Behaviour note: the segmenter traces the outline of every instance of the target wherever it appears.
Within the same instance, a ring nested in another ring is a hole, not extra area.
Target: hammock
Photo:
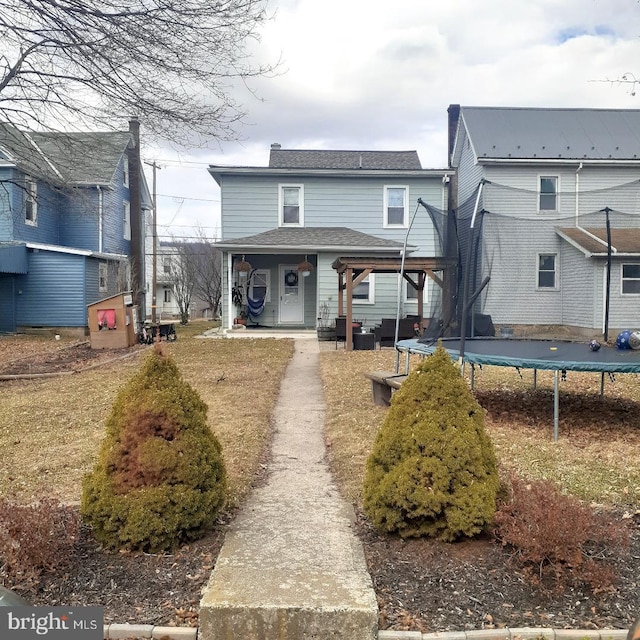
[[[250,318],[259,317],[263,313],[265,306],[266,299],[266,295],[261,298],[257,299],[253,299],[247,295],[247,313]]]

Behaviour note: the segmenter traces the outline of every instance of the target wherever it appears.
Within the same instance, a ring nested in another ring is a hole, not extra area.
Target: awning
[[[7,242],[4,243],[0,242],[0,274],[25,274],[28,272],[27,251],[25,243]]]

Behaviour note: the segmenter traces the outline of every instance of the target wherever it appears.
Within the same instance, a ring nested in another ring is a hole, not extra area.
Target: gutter
[[[275,251],[294,254],[301,253],[337,252],[342,254],[346,251],[365,252],[381,252],[397,254],[402,248],[402,246],[392,247],[368,246],[320,245],[259,245],[255,246],[242,244],[216,243],[215,247],[225,251],[232,251],[257,254],[269,254]],[[417,246],[410,246],[407,250],[412,251],[417,250]]]

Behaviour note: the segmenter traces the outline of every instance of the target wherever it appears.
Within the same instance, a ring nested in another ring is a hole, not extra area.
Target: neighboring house
[[[445,169],[423,169],[415,151],[341,151],[287,150],[273,144],[268,167],[210,166],[209,171],[221,188],[221,240],[217,245],[222,252],[223,288],[223,327],[231,327],[235,316],[246,307],[247,298],[256,302],[262,311],[248,320],[264,326],[315,327],[325,302],[329,306],[331,319],[338,314],[338,275],[332,264],[340,257],[399,258],[419,199],[440,208],[446,208],[449,171]],[[398,297],[398,275],[388,273],[372,273],[357,284],[353,292],[353,317],[371,327],[385,317],[396,317]],[[415,217],[409,238],[411,256],[429,256],[440,255],[435,231],[427,212],[421,211]],[[416,313],[417,299],[403,290],[401,300],[403,314]]]
[[[606,325],[617,330],[640,327],[640,110],[556,109],[449,106],[449,140],[450,166],[457,172],[452,182],[452,207],[456,210],[461,238],[461,255],[466,262],[470,221],[475,211],[475,228],[480,238],[480,253],[472,261],[471,293],[486,276],[491,279],[475,304],[475,312],[489,314],[497,325],[564,325],[589,334],[602,333]],[[608,269],[607,219],[610,226],[611,261]]]
[[[213,318],[216,314],[216,310],[212,310],[209,303],[199,297],[196,282],[208,274],[214,273],[219,278],[219,263],[220,257],[212,246],[208,245],[206,251],[202,249],[203,242],[181,242],[167,241],[157,243],[155,255],[156,259],[156,321],[180,319],[180,310],[177,297],[184,294],[176,293],[176,286],[180,287],[185,282],[180,270],[190,268],[199,270],[193,276],[194,286],[190,300],[189,311],[190,318]],[[147,250],[146,289],[147,293],[146,316],[150,320],[153,316],[152,302],[153,262],[152,235],[148,228],[147,239]],[[215,256],[216,266],[212,269],[201,264],[201,260],[208,259]],[[193,264],[183,265],[182,255],[189,257]]]
[[[71,328],[84,329],[87,325],[87,305],[119,292],[133,290],[136,303],[144,305],[142,275],[144,271],[143,211],[152,205],[140,163],[138,120],[131,120],[129,131],[76,133],[24,132],[6,124],[0,124],[0,282],[0,332],[7,332],[37,328]]]

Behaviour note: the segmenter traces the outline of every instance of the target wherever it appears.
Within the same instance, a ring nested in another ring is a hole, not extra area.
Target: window
[[[248,296],[253,300],[265,300],[265,302],[270,302],[270,270],[261,270],[255,269],[251,278]]]
[[[552,289],[556,288],[556,254],[538,254],[538,288]]]
[[[123,184],[125,187],[129,187],[129,165],[128,156],[124,154],[123,159]]]
[[[558,178],[550,176],[540,176],[539,193],[539,211],[557,211],[557,194]]]
[[[25,223],[32,226],[37,226],[37,184],[31,177],[25,177],[25,196],[24,200],[25,214]]]
[[[166,256],[163,260],[163,273],[167,275],[171,274],[171,258]]]
[[[99,262],[99,292],[106,292],[108,289],[108,265],[104,262]]]
[[[375,302],[375,298],[374,294],[375,292],[374,275],[370,273],[364,280],[354,287],[352,294],[352,301],[355,303],[368,303],[372,304]],[[355,271],[354,276],[359,274]]]
[[[622,294],[640,294],[640,264],[622,264]]]
[[[418,299],[418,290],[414,288],[411,284],[404,280],[405,284],[405,301],[410,302],[417,303]],[[428,302],[428,279],[425,283],[423,291],[423,302]]]
[[[164,291],[164,303],[170,303],[171,301],[171,291],[169,288],[165,288]]]
[[[408,187],[400,186],[390,186],[385,187],[384,220],[383,227],[406,227],[406,211]]]
[[[125,240],[131,240],[131,235],[130,212],[130,203],[127,201],[123,201],[123,236]]]
[[[303,226],[303,209],[304,197],[302,185],[280,185],[279,198],[280,226]]]

